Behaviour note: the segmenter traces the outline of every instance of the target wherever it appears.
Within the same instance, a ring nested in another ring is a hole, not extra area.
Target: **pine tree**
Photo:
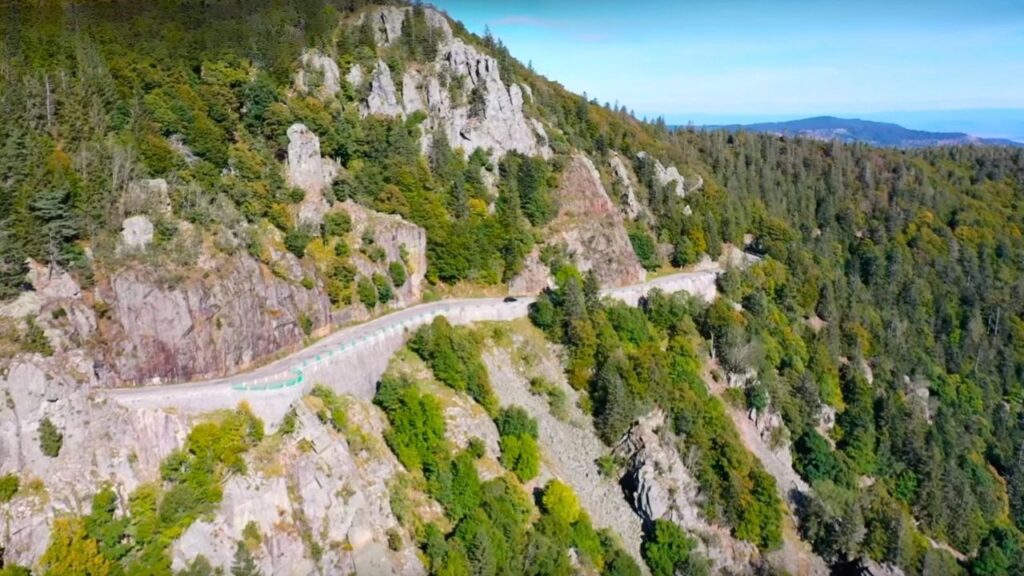
[[[72,198],[70,186],[62,182],[42,189],[34,196],[29,205],[31,213],[40,224],[39,231],[42,243],[41,253],[32,255],[46,260],[52,265],[60,265],[66,263],[68,258],[68,245],[78,236],[78,228],[71,208]]]
[[[0,300],[17,296],[25,282],[25,277],[27,270],[24,251],[14,238],[10,226],[10,220],[0,221]]]
[[[262,573],[257,566],[252,554],[240,540],[236,545],[236,549],[233,560],[231,571],[232,576],[262,576]]]

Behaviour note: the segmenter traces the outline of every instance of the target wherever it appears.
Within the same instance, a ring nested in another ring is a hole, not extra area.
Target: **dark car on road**
[[[517,298],[516,298],[512,296],[508,296],[503,299],[503,303],[508,303],[517,302]]]

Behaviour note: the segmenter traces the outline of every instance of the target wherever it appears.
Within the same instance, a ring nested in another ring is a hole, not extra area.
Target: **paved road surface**
[[[240,400],[263,402],[266,397],[274,397],[271,417],[281,415],[292,398],[299,395],[312,378],[331,380],[334,387],[349,393],[372,396],[372,388],[366,389],[380,376],[391,354],[400,347],[410,332],[443,314],[455,325],[490,320],[510,320],[525,316],[534,297],[524,297],[510,303],[498,298],[454,299],[422,304],[394,312],[365,323],[341,329],[296,353],[249,371],[217,379],[179,384],[104,389],[101,393],[128,407],[179,407],[187,410],[202,411],[235,406]],[[601,294],[635,305],[639,297],[656,288],[669,292],[686,291],[709,300],[715,296],[715,278],[720,271],[716,266],[697,271],[677,273],[640,284],[603,290]],[[257,413],[268,412],[263,406]]]

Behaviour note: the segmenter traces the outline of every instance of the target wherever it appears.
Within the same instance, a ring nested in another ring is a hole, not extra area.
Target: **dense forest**
[[[707,306],[676,296],[654,295],[638,310],[599,301],[595,281],[548,253],[558,284],[531,311],[532,320],[569,351],[568,376],[573,387],[588,391],[596,430],[611,444],[636,416],[658,404],[671,414],[672,429],[701,454],[696,471],[707,497],[705,513],[765,550],[778,545],[783,514],[774,481],[741,446],[724,412],[701,381],[701,365],[712,353],[716,367],[745,381],[741,399],[749,409],[781,413],[797,470],[815,489],[799,512],[801,533],[826,560],[840,565],[864,556],[898,565],[910,574],[1019,574],[1024,565],[1024,151],[998,147],[948,147],[908,151],[764,135],[673,129],[567,92],[514,60],[498,39],[473,36],[456,24],[456,34],[496,56],[505,81],[529,84],[535,96],[530,111],[547,125],[555,157],[549,161],[512,154],[493,164],[484,150],[459,154],[439,134],[426,157],[419,147],[423,118],[387,119],[359,115],[360,94],[347,90],[328,102],[290,90],[296,60],[306,46],[330,52],[342,67],[381,58],[395,68],[432,59],[437,48],[418,8],[397,45],[377,47],[372,32],[352,18],[366,3],[337,0],[160,1],[152,2],[6,3],[0,27],[0,300],[25,290],[26,258],[67,268],[86,287],[120,263],[116,242],[131,181],[158,176],[174,183],[168,222],[157,221],[152,263],[188,267],[190,252],[179,250],[175,218],[189,222],[223,250],[258,252],[260,225],[268,224],[299,257],[313,238],[348,231],[346,222],[304,230],[295,219],[298,197],[281,176],[288,125],[301,121],[319,135],[323,151],[348,169],[332,186],[329,201],[349,199],[409,219],[427,229],[430,282],[498,284],[516,274],[558,207],[553,192],[566,154],[581,149],[599,163],[613,150],[631,159],[641,150],[703,178],[704,186],[683,198],[657,183],[651,162],[635,160],[640,199],[651,211],[629,225],[632,242],[645,267],[685,266],[731,242],[761,256],[760,263],[721,275],[719,300]],[[589,546],[596,564],[622,555],[576,515],[562,519],[555,504],[527,522],[528,503],[502,480],[474,484],[467,501],[451,493],[451,478],[464,472],[472,453],[404,443],[398,423],[411,410],[430,418],[429,402],[409,382],[386,382],[377,400],[396,428],[389,441],[402,462],[420,475],[463,532],[426,534],[423,547],[434,562],[463,557],[477,534],[504,532],[498,561],[535,547]],[[85,533],[104,559],[127,568],[151,553],[163,563],[167,540],[219,499],[212,485],[262,433],[242,414],[207,434],[231,437],[230,449],[202,452],[202,478],[188,471],[189,449],[164,464],[162,488],[151,487],[130,501],[131,519],[112,517],[110,495],[101,492],[90,517],[57,525],[70,544]],[[445,384],[470,394],[502,424],[507,468],[524,481],[535,472],[535,437],[517,415],[499,413],[469,344],[441,325],[411,344]],[[387,294],[388,279],[356,281],[342,249],[327,269],[335,304]],[[436,422],[409,420],[410,436],[422,443],[436,436]],[[495,526],[476,510],[509,510],[514,524]],[[127,550],[119,539],[132,523],[146,521]],[[499,193],[488,192],[480,168],[496,173]],[[947,542],[959,559],[932,545]]]
[[[722,366],[734,372],[756,369],[757,382],[746,396],[753,408],[769,401],[781,411],[791,432],[798,470],[815,486],[819,499],[805,511],[804,531],[826,558],[837,560],[863,554],[897,563],[911,572],[938,572],[913,535],[910,517],[891,518],[893,509],[910,512],[924,533],[968,555],[972,573],[1015,573],[1021,571],[1021,405],[1020,386],[1024,361],[1020,347],[1024,297],[1021,185],[1024,180],[1024,155],[1019,150],[992,148],[948,148],[909,152],[759,136],[691,133],[676,135],[698,147],[736,207],[722,211],[722,230],[738,215],[755,237],[752,248],[767,257],[762,265],[721,278],[724,296],[743,307],[738,313],[723,299],[710,308],[701,329],[712,338]],[[827,440],[815,429],[822,405],[839,413]],[[888,537],[870,538],[871,524],[881,522],[890,533]]]

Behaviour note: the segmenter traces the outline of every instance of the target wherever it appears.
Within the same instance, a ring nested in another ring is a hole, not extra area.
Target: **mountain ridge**
[[[1004,138],[986,138],[975,136],[962,132],[937,132],[907,128],[895,123],[823,115],[788,121],[766,122],[746,124],[706,125],[701,129],[734,131],[741,130],[792,136],[798,136],[821,140],[837,139],[844,142],[859,142],[878,146],[917,147],[959,145],[988,145],[1022,147],[1024,143]]]

